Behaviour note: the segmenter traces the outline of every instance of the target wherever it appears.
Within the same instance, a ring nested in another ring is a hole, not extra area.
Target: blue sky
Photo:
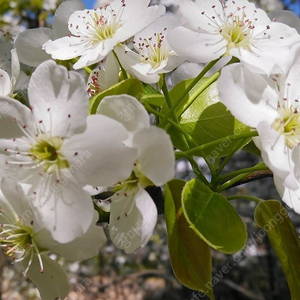
[[[93,7],[95,0],[83,0],[86,6],[86,8],[90,8],[88,9],[92,8],[93,8]]]
[[[296,14],[299,16],[300,14],[300,0],[284,0],[283,2],[289,10],[291,10]]]

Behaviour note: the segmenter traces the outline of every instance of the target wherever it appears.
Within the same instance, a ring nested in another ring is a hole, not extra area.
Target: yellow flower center
[[[298,113],[298,111],[291,107],[289,108],[283,107],[279,109],[279,113],[281,114],[281,119],[280,117],[275,120],[272,125],[272,128],[281,134],[284,134],[285,138],[285,142],[287,146],[291,149],[292,149],[300,143],[300,113]]]
[[[60,149],[63,143],[63,139],[58,137],[53,137],[49,138],[44,135],[37,138],[37,142],[33,145],[29,151],[29,154],[33,160],[36,160],[43,165],[45,173],[51,174],[55,169],[69,168],[69,163],[60,151]]]

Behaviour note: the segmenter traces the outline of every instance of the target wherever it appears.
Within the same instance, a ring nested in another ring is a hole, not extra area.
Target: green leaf
[[[208,295],[210,299],[214,299],[211,280],[212,278],[212,261],[209,247],[203,240],[198,237],[190,227],[182,211],[181,202],[181,196],[182,190],[186,182],[178,179],[174,179],[166,185],[165,192],[165,216],[167,225],[168,237],[168,242],[171,261],[174,273],[179,281],[184,285],[193,290],[202,291]]]
[[[150,95],[144,95],[139,102],[144,103],[158,107],[161,107],[165,101],[165,99],[163,95],[161,94],[154,94]]]
[[[198,155],[215,159],[215,158],[224,156],[230,153],[239,141],[235,140],[226,139],[227,136],[241,134],[250,131],[249,127],[243,124],[233,117],[228,109],[220,101],[217,88],[215,83],[213,83],[201,93],[181,116],[180,123],[183,127],[199,145],[211,142],[218,139],[225,138],[221,143],[206,149]]]
[[[197,155],[215,159],[215,158],[224,156],[230,153],[239,141],[240,140],[230,140],[227,136],[241,134],[250,131],[249,127],[244,125],[232,116],[230,112],[220,101],[216,84],[216,82],[212,84],[202,91],[206,83],[209,78],[204,77],[195,85],[181,103],[181,105],[175,110],[180,122],[180,124],[186,132],[190,134],[190,135],[199,146],[219,139],[224,138],[223,142],[199,152]],[[188,79],[177,84],[170,92],[171,101],[174,103],[178,101],[193,79]],[[183,151],[188,150],[183,145],[179,143],[180,139],[178,137],[179,133],[172,126],[168,132],[171,136],[175,147]],[[168,109],[164,104],[162,111],[162,113],[166,113]],[[244,143],[246,144],[250,139]]]
[[[198,179],[193,179],[186,184],[182,195],[182,199],[183,211],[192,229],[207,243],[212,247],[224,253],[233,253],[242,249],[245,245],[247,237],[246,227],[238,214],[228,200],[218,193],[212,191]]]
[[[300,243],[298,235],[286,211],[280,202],[275,200],[269,200],[259,203],[255,212],[255,220],[258,226],[266,232],[279,260],[280,261],[287,280],[291,294],[291,300],[299,300],[300,282]]]
[[[126,94],[129,95],[139,98],[141,96],[142,92],[142,86],[141,82],[137,79],[133,78],[131,78],[122,81],[98,94],[90,99],[90,114],[95,114],[100,103],[103,98],[107,96],[116,95]]]

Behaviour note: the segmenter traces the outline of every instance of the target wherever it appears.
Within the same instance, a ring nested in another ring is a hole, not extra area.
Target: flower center
[[[220,32],[224,38],[228,41],[227,50],[228,53],[232,48],[238,47],[242,47],[248,50],[252,49],[251,48],[251,44],[250,41],[252,33],[252,30],[254,27],[251,22],[249,19],[246,19],[246,15],[247,14],[243,13],[242,17],[230,15],[225,19],[224,25],[222,29],[220,29]]]
[[[43,273],[44,269],[41,254],[41,249],[37,245],[34,240],[34,231],[32,227],[26,226],[23,223],[22,217],[19,217],[13,224],[9,223],[1,224],[0,227],[0,244],[1,248],[3,248],[6,255],[11,258],[11,260],[15,262],[19,262],[25,259],[29,254],[30,256],[27,267],[23,273],[25,276],[31,266],[33,260],[33,256],[36,255],[38,258],[40,266],[40,272]],[[0,209],[0,213],[3,218],[8,220],[7,215],[3,209]],[[33,221],[30,222],[33,224]]]
[[[33,232],[32,228],[23,225],[19,219],[15,224],[5,224],[1,225],[0,234],[0,241],[1,247],[5,249],[5,254],[14,260],[15,260],[15,254],[23,256],[28,249],[32,247],[32,236]]]
[[[298,111],[291,107],[290,108],[282,107],[283,108],[279,108],[278,112],[280,113],[281,117],[277,118],[272,124],[272,128],[281,134],[284,134],[285,138],[285,142],[287,146],[291,149],[292,149],[300,143],[300,113],[298,113]]]
[[[54,170],[58,169],[69,168],[69,163],[60,151],[60,149],[63,143],[63,138],[54,137],[48,138],[44,135],[37,138],[37,142],[33,145],[29,151],[29,155],[31,156],[32,160],[36,160],[43,165],[45,173],[51,174]]]
[[[138,49],[143,58],[141,62],[144,63],[150,63],[153,69],[155,69],[159,67],[163,61],[167,60],[170,55],[175,55],[175,52],[171,50],[171,49],[166,42],[164,42],[165,37],[163,33],[155,33],[153,37],[141,39],[140,37],[140,41],[138,44]],[[167,28],[163,29],[166,30]]]
[[[91,45],[93,46],[97,45],[101,41],[113,38],[118,28],[122,27],[121,17],[125,3],[117,14],[108,3],[103,7],[93,10],[85,10],[85,15],[78,15],[79,18],[81,18],[83,24],[77,25],[71,23],[68,25],[72,28],[76,27],[74,32],[72,29],[72,33],[76,36],[84,40],[88,40]]]

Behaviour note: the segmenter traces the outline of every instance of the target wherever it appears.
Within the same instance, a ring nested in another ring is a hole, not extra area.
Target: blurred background
[[[179,283],[173,274],[169,259],[165,221],[164,216],[160,215],[156,229],[148,245],[129,255],[118,249],[110,242],[103,246],[97,257],[86,261],[70,263],[54,255],[50,256],[59,262],[68,274],[71,286],[70,294],[65,300],[190,300],[209,299],[199,294],[186,288]],[[282,269],[266,236],[259,236],[259,230],[253,220],[254,211],[255,207],[253,203],[240,201],[233,203],[247,226],[249,235],[248,243],[244,250],[234,255],[226,255],[212,250],[213,260],[213,272],[215,296],[216,300],[286,300],[291,299],[288,287]],[[27,28],[36,28],[40,26],[50,26],[55,9],[59,2],[55,0],[24,0],[20,1],[12,0],[0,0],[0,30],[16,35]],[[38,292],[30,281],[23,278],[19,266],[11,264],[4,254],[0,251],[0,300],[32,300],[39,299]],[[272,178],[265,178],[257,182],[253,182],[228,190],[228,194],[238,193],[243,194],[249,194],[265,199],[279,199]],[[288,9],[300,16],[300,0],[262,0],[254,2],[267,12],[278,9]],[[231,171],[251,166],[259,162],[259,158],[244,151],[239,151],[230,161],[225,171]],[[190,164],[183,160],[179,160],[176,166],[176,177],[188,180],[193,177]],[[176,6],[172,0],[152,0],[151,4],[164,4],[169,11],[176,11]],[[86,7],[91,8],[103,5],[108,1],[101,0],[97,1],[85,0]],[[299,232],[300,226],[300,217],[289,210],[290,217]],[[204,173],[207,169],[200,158],[199,163]],[[225,274],[221,271],[225,265],[231,270]]]

